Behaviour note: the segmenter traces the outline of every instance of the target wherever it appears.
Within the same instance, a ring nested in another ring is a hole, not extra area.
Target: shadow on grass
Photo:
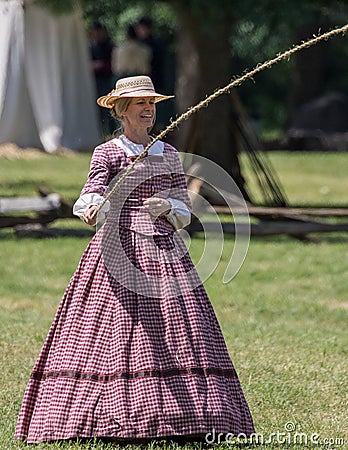
[[[291,241],[301,243],[304,245],[310,245],[324,243],[330,243],[334,244],[339,243],[348,243],[348,233],[341,233],[333,232],[332,234],[326,233],[318,234],[320,233],[313,233],[307,235],[309,239],[299,239],[294,236],[288,235],[287,234],[267,236],[251,236],[250,239],[251,241],[255,241],[267,243],[283,243]],[[191,237],[200,240],[204,240],[209,239],[209,232],[206,236],[203,232],[195,232],[191,234]],[[226,233],[224,235],[224,240],[229,241],[235,241],[235,235]],[[210,236],[214,237],[213,232]]]
[[[76,448],[101,449],[123,449],[133,450],[138,449],[165,450],[170,448],[172,450],[178,449],[197,450],[210,448],[213,446],[205,441],[204,436],[171,436],[155,439],[121,439],[104,437],[86,438],[81,438],[53,441],[62,446],[63,449],[65,445],[72,444]]]
[[[91,239],[95,233],[95,229],[78,226],[70,227],[40,226],[39,224],[30,227],[22,226],[15,228],[6,228],[0,229],[0,241],[20,241],[28,239],[44,239],[67,238],[87,238]]]
[[[76,220],[76,225],[73,226],[59,227],[53,223],[45,228],[35,227],[22,228],[17,231],[12,228],[0,228],[0,241],[7,241],[19,239],[41,239],[48,238],[52,239],[57,238],[92,238],[95,234],[95,228],[87,228]],[[294,236],[283,234],[284,235],[262,236],[251,236],[249,241],[261,242],[267,244],[295,242],[305,245],[335,244],[348,243],[348,233],[336,233],[315,233],[307,235],[307,239],[298,238]],[[214,239],[215,237],[220,239],[220,236],[213,233],[193,232],[190,237],[202,241],[210,238]],[[230,242],[235,240],[235,234],[225,233],[223,237],[225,241]]]
[[[119,440],[111,438],[94,438],[76,439],[60,441],[55,441],[64,448],[65,444],[71,444],[79,448],[106,450],[169,450],[196,450],[219,449],[223,450],[232,449],[247,450],[260,448],[279,449],[279,443],[275,442],[266,444],[245,442],[224,441],[223,439],[219,442],[207,443],[203,437],[175,436],[155,439]],[[299,450],[305,448],[312,448],[311,444],[301,444],[285,442],[280,446],[285,450]]]

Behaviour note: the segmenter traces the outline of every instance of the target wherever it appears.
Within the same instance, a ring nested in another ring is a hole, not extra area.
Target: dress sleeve
[[[101,147],[97,147],[94,151],[91,159],[90,168],[86,182],[81,191],[80,197],[75,203],[73,207],[73,214],[81,217],[90,205],[98,205],[103,201],[104,195],[108,187],[110,171],[107,150]],[[111,206],[107,201],[100,212],[106,214]]]
[[[82,217],[89,206],[94,205],[99,206],[105,198],[97,193],[85,193],[87,194],[82,194],[73,206],[73,214],[79,217]],[[110,202],[107,200],[98,213],[101,220],[104,220],[106,216],[110,209]]]
[[[87,180],[83,188],[82,187],[81,195],[88,193],[97,193],[102,196],[104,195],[108,187],[110,171],[109,165],[109,161],[107,153],[107,149],[101,147],[97,147],[94,151],[92,157],[90,165],[90,169],[88,175]]]
[[[175,152],[171,153],[172,177],[172,186],[167,200],[171,203],[171,209],[165,218],[173,225],[175,229],[180,229],[185,227],[191,222],[191,204],[188,193],[186,180],[182,164],[178,153],[175,149]]]

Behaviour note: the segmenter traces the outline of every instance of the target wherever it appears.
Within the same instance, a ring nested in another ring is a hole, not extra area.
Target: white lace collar
[[[113,139],[114,143],[123,149],[127,157],[136,156],[143,152],[144,148],[143,144],[138,144],[134,143],[128,139],[123,135],[122,135],[117,138]],[[150,148],[148,154],[151,155],[162,155],[164,148],[164,143],[161,141],[156,141]]]

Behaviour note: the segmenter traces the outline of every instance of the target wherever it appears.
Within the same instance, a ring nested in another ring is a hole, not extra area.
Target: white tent
[[[53,15],[50,11],[33,5],[30,1],[12,0],[0,0],[0,143],[11,142],[21,147],[35,147],[42,148],[48,152],[53,152],[61,147],[79,150],[92,148],[100,141],[100,137],[94,80],[89,64],[88,44],[80,10],[76,10],[70,14]]]

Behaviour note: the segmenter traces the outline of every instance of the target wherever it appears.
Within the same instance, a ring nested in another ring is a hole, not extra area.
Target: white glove
[[[168,200],[158,197],[151,197],[143,202],[143,205],[149,212],[153,217],[162,217],[169,213],[171,209],[171,204]]]

